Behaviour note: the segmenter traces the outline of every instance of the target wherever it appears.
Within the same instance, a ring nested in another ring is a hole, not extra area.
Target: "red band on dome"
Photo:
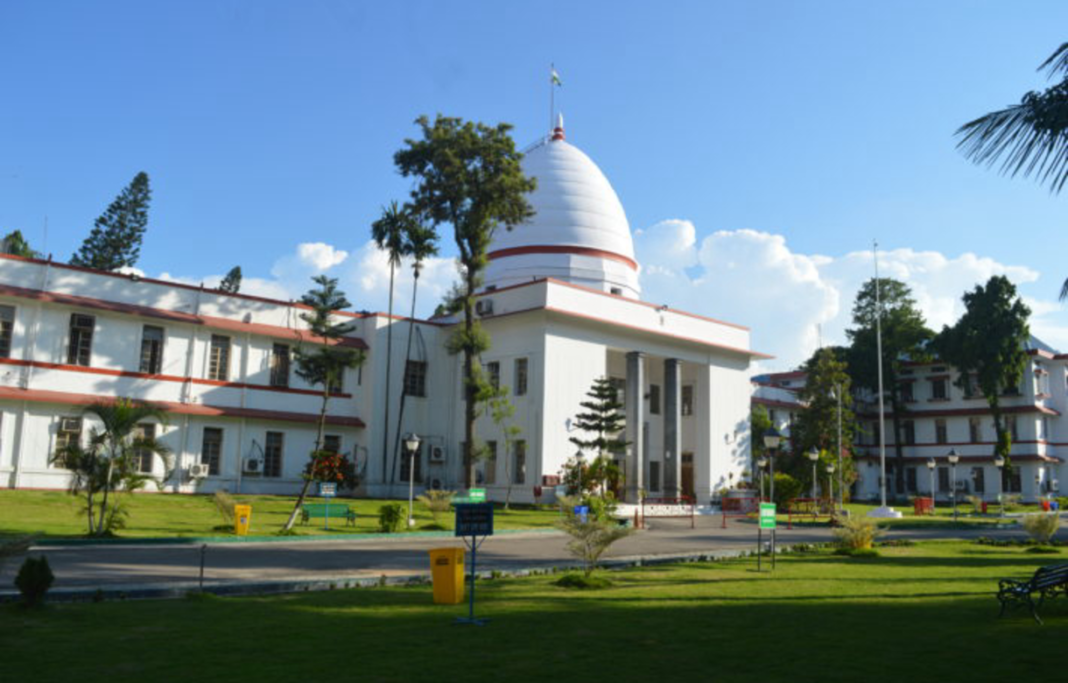
[[[490,260],[506,257],[533,254],[568,254],[608,259],[623,263],[633,270],[638,271],[638,263],[626,256],[612,252],[597,249],[574,246],[534,245],[510,248],[493,251],[487,255]]]

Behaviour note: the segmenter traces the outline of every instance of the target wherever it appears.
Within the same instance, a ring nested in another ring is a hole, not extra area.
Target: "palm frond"
[[[1038,71],[1048,69],[1049,73],[1049,78],[1059,74],[1068,75],[1068,43],[1063,43],[1056,51],[1039,66]]]
[[[1063,301],[1068,299],[1068,279],[1066,279],[1062,285],[1061,292],[1060,290],[1059,300]]]

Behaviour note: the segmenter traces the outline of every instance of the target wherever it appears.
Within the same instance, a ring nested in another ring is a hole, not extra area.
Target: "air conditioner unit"
[[[61,419],[60,430],[67,432],[75,432],[80,431],[81,426],[81,422],[80,418],[72,418],[68,417]]]
[[[191,464],[188,471],[190,479],[199,479],[207,477],[210,472],[210,468],[209,464],[199,463]]]
[[[430,449],[429,461],[439,463],[445,461],[445,453],[442,447],[435,446]]]
[[[244,461],[244,473],[262,473],[263,469],[263,460],[256,458],[249,458]]]
[[[494,311],[492,299],[481,299],[476,302],[476,313],[481,316],[492,316]]]

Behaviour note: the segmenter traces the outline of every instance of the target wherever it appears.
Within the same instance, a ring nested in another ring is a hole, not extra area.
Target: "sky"
[[[385,310],[389,269],[370,241],[370,225],[389,201],[405,199],[411,184],[396,173],[392,160],[419,115],[441,113],[490,123],[509,122],[521,149],[548,132],[550,64],[564,79],[555,101],[565,117],[568,138],[603,169],[627,211],[642,272],[643,298],[752,327],[752,347],[777,356],[760,370],[789,369],[823,344],[843,343],[856,288],[873,273],[872,242],[878,240],[881,273],[907,281],[932,327],[950,324],[961,314],[960,294],[997,273],[1010,276],[1033,311],[1032,330],[1050,344],[1068,351],[1068,323],[1057,295],[1064,278],[1065,195],[970,164],[955,148],[954,131],[962,124],[1048,83],[1036,67],[1063,42],[1068,3],[1031,1],[759,2],[283,2],[249,1],[69,2],[2,0],[0,15],[0,232],[19,228],[37,250],[67,261],[108,204],[139,170],[150,174],[153,193],[150,223],[137,267],[149,276],[212,284],[236,264],[245,272],[244,292],[298,298],[318,272],[337,276],[357,310]],[[421,281],[420,314],[429,314],[454,278],[449,234]],[[398,297],[406,301],[411,277],[403,274]]]

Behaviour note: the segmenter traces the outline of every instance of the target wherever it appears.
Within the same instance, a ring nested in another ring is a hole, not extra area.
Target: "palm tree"
[[[958,145],[968,159],[975,163],[990,166],[1002,159],[1001,172],[1014,176],[1021,173],[1025,177],[1034,175],[1042,184],[1048,183],[1052,192],[1059,193],[1068,181],[1068,43],[1064,43],[1039,66],[1039,71],[1047,69],[1049,79],[1058,76],[1062,79],[1059,83],[1042,91],[1031,91],[1025,94],[1020,103],[987,114],[963,125],[956,133],[961,138]],[[1068,278],[1060,290],[1060,300],[1068,299]]]
[[[102,426],[91,431],[88,445],[72,444],[55,454],[52,461],[72,472],[70,491],[74,495],[85,494],[89,535],[103,535],[115,528],[121,521],[119,504],[108,505],[112,492],[133,491],[144,487],[153,477],[140,471],[141,458],[145,455],[165,457],[166,470],[171,469],[166,457],[171,451],[154,437],[138,433],[139,426],[151,420],[166,425],[166,414],[163,409],[148,403],[121,398],[113,402],[98,402],[85,407],[83,414],[94,416]],[[170,474],[166,472],[161,480],[166,480]]]
[[[401,208],[395,200],[388,207],[384,208],[382,216],[372,224],[372,236],[378,248],[387,252],[390,269],[389,297],[387,327],[384,415],[382,446],[383,482],[385,482],[388,463],[389,400],[391,377],[391,357],[395,271],[410,248],[406,239],[414,220],[406,207]],[[394,473],[390,472],[390,482],[394,479]]]
[[[412,266],[413,272],[413,286],[408,335],[407,339],[404,372],[410,360],[414,330],[416,307],[416,302],[418,283],[424,260],[438,253],[437,243],[438,235],[432,228],[425,225],[414,219],[408,229],[407,238],[408,254],[413,260]],[[391,472],[396,470],[396,463],[400,446],[402,426],[407,394],[406,387],[402,386],[393,453]]]

